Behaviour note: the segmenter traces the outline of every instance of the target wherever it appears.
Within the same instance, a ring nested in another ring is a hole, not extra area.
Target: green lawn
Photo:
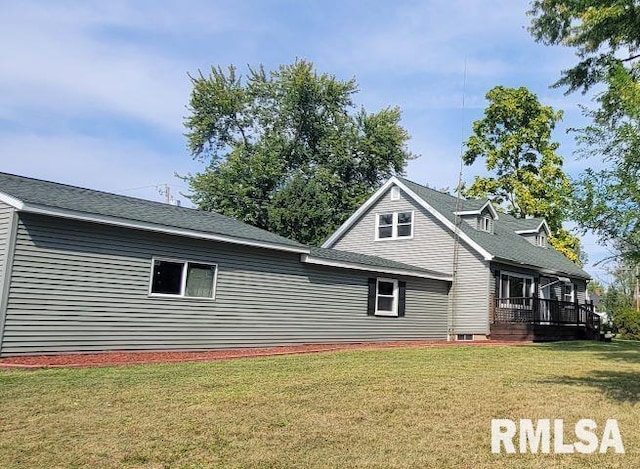
[[[55,467],[342,467],[546,467],[640,467],[640,345],[618,342],[610,344],[579,342],[511,347],[458,347],[370,350],[199,363],[82,369],[20,370],[0,371],[0,467],[48,468]],[[583,455],[493,455],[490,450],[491,418],[563,418],[567,427],[565,439],[574,442],[573,425],[581,418],[592,418],[602,427],[607,418],[617,418],[627,454]]]

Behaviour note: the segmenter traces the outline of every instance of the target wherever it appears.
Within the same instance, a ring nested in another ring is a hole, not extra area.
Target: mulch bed
[[[434,347],[457,346],[490,346],[523,345],[531,342],[487,341],[481,341],[464,343],[442,341],[415,341],[338,344],[316,344],[262,348],[225,349],[221,350],[197,351],[171,351],[143,352],[133,351],[48,355],[19,356],[0,358],[0,369],[15,368],[33,369],[42,368],[110,366],[138,364],[210,361],[230,359],[308,353],[316,353],[343,350],[356,350],[401,347]]]

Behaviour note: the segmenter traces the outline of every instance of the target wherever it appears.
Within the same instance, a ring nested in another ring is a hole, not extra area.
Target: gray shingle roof
[[[3,173],[0,173],[0,192],[7,194],[27,204],[66,210],[83,213],[111,217],[200,232],[289,247],[306,249],[304,245],[267,231],[249,225],[232,218],[212,212],[208,212],[130,197],[35,179]]]
[[[352,263],[368,266],[404,270],[408,270],[416,272],[421,272],[428,275],[432,275],[436,277],[450,277],[446,274],[399,262],[376,256],[361,254],[348,251],[344,251],[331,248],[325,248],[311,247],[311,255],[320,258],[333,261]]]
[[[461,231],[493,256],[497,262],[501,260],[525,266],[531,266],[570,276],[585,278],[590,278],[589,274],[551,247],[545,248],[536,246],[514,232],[520,229],[527,229],[531,226],[537,227],[542,219],[517,219],[509,215],[500,213],[499,219],[494,221],[494,234],[476,230],[464,222],[460,226]],[[486,203],[486,199],[459,200],[455,197],[418,184],[403,178],[397,178],[406,186],[445,217],[452,223],[456,222],[454,213],[457,205],[457,211],[474,210]]]

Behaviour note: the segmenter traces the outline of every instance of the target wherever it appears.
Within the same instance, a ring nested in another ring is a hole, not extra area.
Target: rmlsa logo
[[[493,419],[491,426],[491,452],[497,454],[502,452],[503,448],[505,453],[516,453],[515,444],[519,444],[519,453],[542,453],[547,454],[551,452],[551,423],[549,419],[540,419],[536,421],[535,426],[531,419],[519,419],[519,430],[512,419]],[[617,454],[625,452],[617,421],[613,419],[608,419],[605,424],[600,439],[596,431],[598,427],[596,421],[589,419],[581,419],[575,424],[574,431],[576,441],[569,443],[564,443],[564,424],[562,419],[554,419],[553,424],[553,453],[558,454],[579,453],[588,454],[596,452],[605,453],[612,447]]]

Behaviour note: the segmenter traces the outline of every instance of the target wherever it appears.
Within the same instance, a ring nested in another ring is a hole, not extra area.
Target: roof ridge
[[[413,184],[427,190],[443,196],[447,196],[456,201],[458,197],[449,193],[438,190],[416,182],[401,176],[396,176],[399,180]],[[491,201],[487,198],[466,198],[463,196],[461,196],[461,200],[466,201]]]

